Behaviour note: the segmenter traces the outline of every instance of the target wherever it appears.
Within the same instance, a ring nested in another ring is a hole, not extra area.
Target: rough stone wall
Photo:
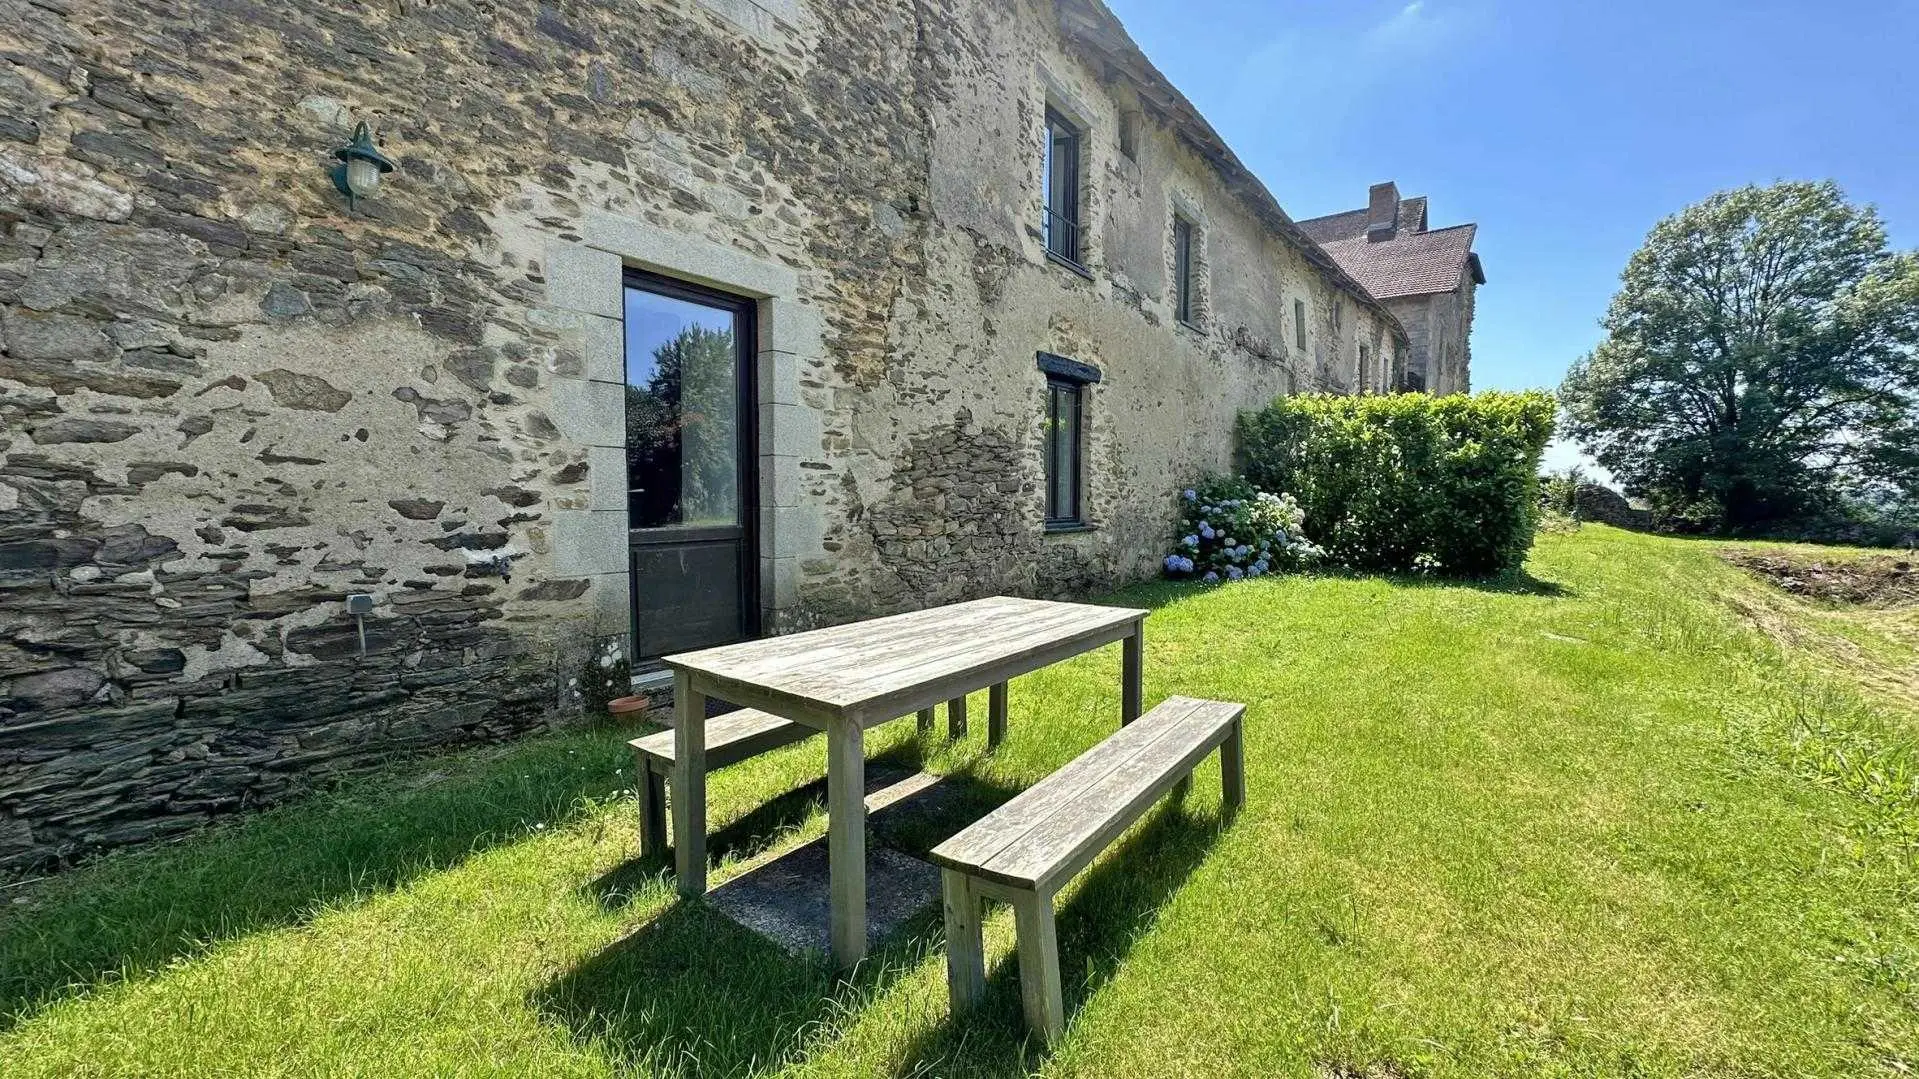
[[[325,776],[393,752],[509,736],[552,721],[593,643],[626,628],[619,419],[604,407],[620,382],[616,297],[621,259],[722,284],[736,262],[775,315],[762,335],[762,408],[768,626],[788,629],[993,592],[1074,594],[1147,573],[1166,538],[1173,488],[1229,463],[1232,416],[1283,391],[1351,386],[1359,340],[1392,351],[1389,329],[1264,229],[1172,132],[1145,123],[1137,162],[1117,153],[1116,117],[1133,99],[1060,43],[1050,5],[1036,2],[589,0],[503,7],[474,0],[272,3],[261,0],[0,0],[0,874],[191,826],[213,813],[287,797]],[[1087,409],[1088,532],[1051,536],[1040,528],[1040,349],[1101,366]],[[1088,280],[1045,261],[1039,240],[1039,127],[1050,94],[1087,123]],[[325,173],[356,119],[369,120],[401,167],[378,198],[349,213]],[[1200,329],[1170,319],[1170,215],[1177,206],[1201,224]],[[1291,298],[1315,312],[1307,351],[1292,348]],[[372,593],[365,655],[343,597]]]
[[[1575,488],[1574,497],[1575,516],[1578,520],[1596,522],[1636,531],[1654,531],[1654,521],[1651,511],[1634,507],[1624,495],[1601,484],[1581,483]]]

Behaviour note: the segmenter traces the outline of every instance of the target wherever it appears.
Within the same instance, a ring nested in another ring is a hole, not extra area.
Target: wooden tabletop
[[[664,657],[667,667],[694,676],[701,691],[800,720],[844,717],[866,725],[885,721],[965,692],[976,690],[1134,633],[1147,610],[1007,597],[995,597],[904,614]]]

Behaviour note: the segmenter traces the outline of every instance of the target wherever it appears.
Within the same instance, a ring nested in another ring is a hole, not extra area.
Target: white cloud
[[[1413,0],[1396,6],[1349,13],[1340,25],[1284,29],[1245,55],[1237,72],[1236,89],[1242,101],[1253,102],[1268,119],[1292,121],[1308,127],[1343,124],[1354,105],[1390,81],[1407,79],[1411,62],[1433,54],[1455,42],[1469,22],[1467,12],[1455,6],[1436,7],[1432,0]]]
[[[1402,56],[1436,50],[1450,40],[1458,28],[1460,20],[1457,10],[1437,11],[1430,8],[1425,0],[1411,0],[1388,17],[1370,27],[1361,38],[1362,47],[1370,54]]]

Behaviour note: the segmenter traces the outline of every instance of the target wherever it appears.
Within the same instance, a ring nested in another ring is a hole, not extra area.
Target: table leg
[[[950,738],[957,739],[965,737],[968,728],[967,705],[967,698],[963,695],[949,700],[947,707],[948,717],[948,733]]]
[[[1141,715],[1143,703],[1143,621],[1134,624],[1133,632],[1123,640],[1122,675],[1122,725],[1128,724]]]
[[[834,961],[841,970],[853,968],[866,954],[865,822],[863,730],[856,724],[840,720],[828,728],[828,787],[830,890],[830,938]]]
[[[691,689],[691,679],[685,672],[675,672],[675,756],[671,794],[671,804],[678,892],[688,898],[703,896],[706,890],[706,784],[705,747],[706,697]]]
[[[995,748],[1004,740],[1008,719],[1008,683],[1002,682],[991,685],[989,694],[988,733],[988,749]]]

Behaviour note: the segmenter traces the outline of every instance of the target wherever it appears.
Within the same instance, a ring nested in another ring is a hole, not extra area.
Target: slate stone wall
[[[1580,483],[1575,490],[1575,515],[1578,520],[1602,523],[1629,530],[1649,532],[1656,528],[1651,511],[1634,507],[1624,495],[1604,485],[1592,483]]]
[[[765,398],[764,567],[770,626],[784,630],[995,592],[1078,594],[1150,573],[1172,518],[1171,490],[1229,462],[1232,416],[1283,391],[1341,384],[1360,339],[1393,348],[1386,322],[1345,296],[1257,217],[1179,133],[1149,119],[1133,158],[1116,152],[1117,116],[1140,97],[1062,38],[1055,4],[1035,1],[576,0],[506,6],[475,1],[0,0],[0,875],[191,827],[217,813],[271,802],[391,753],[506,737],[560,720],[574,702],[578,667],[628,622],[618,507],[624,491],[618,428],[618,311],[580,297],[616,294],[620,260],[595,235],[651,236],[626,256],[649,268],[701,277],[686,251],[747,261],[766,284],[762,378],[791,395]],[[1086,416],[1089,532],[1056,537],[1041,530],[1040,349],[1100,366]],[[1054,97],[1087,121],[1088,280],[1045,261],[1038,234],[1039,127]],[[379,198],[350,213],[326,178],[331,153],[364,118],[401,166]],[[1201,222],[1203,325],[1175,327],[1166,272],[1174,207]],[[1307,349],[1293,347],[1291,298],[1316,312]],[[373,594],[364,647],[343,598]]]

